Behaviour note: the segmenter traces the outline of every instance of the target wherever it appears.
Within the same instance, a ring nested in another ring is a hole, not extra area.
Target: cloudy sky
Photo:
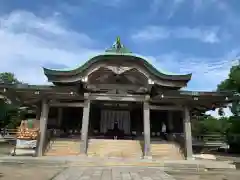
[[[239,0],[50,0],[37,0],[33,1],[25,0],[0,0],[0,72],[13,72],[22,81],[33,84],[42,84],[46,83],[46,79],[43,74],[42,67],[55,68],[74,68],[84,63],[91,57],[102,52],[114,43],[116,36],[120,36],[124,45],[128,47],[131,51],[144,56],[159,69],[165,72],[184,73],[193,73],[193,77],[187,89],[192,90],[203,90],[208,91],[216,89],[217,84],[227,77],[231,65],[235,63],[240,51],[239,37],[240,22],[238,19],[240,12],[240,4]]]

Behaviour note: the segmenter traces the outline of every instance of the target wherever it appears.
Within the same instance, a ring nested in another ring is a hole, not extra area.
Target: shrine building
[[[207,111],[230,102],[231,98],[229,94],[225,92],[200,92],[183,90],[191,79],[192,74],[176,74],[163,72],[158,70],[144,58],[135,54],[130,51],[122,44],[118,38],[114,45],[101,54],[97,55],[90,59],[84,64],[71,70],[59,70],[43,68],[44,73],[49,81],[53,85],[29,85],[21,84],[17,85],[7,84],[0,84],[0,93],[13,101],[21,102],[21,105],[32,107],[36,109],[36,118],[40,120],[40,132],[37,156],[41,156],[45,154],[46,133],[48,129],[58,129],[75,139],[79,144],[79,154],[88,154],[90,146],[88,142],[92,139],[110,139],[114,137],[115,141],[122,140],[142,140],[143,144],[142,152],[142,156],[147,158],[152,156],[151,142],[164,140],[172,142],[178,133],[183,135],[184,152],[186,159],[192,159],[193,154],[192,145],[191,123],[195,114]],[[114,130],[114,126],[117,126],[118,134]]]

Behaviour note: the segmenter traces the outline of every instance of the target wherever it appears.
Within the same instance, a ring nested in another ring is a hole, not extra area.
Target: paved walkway
[[[69,167],[52,179],[55,180],[174,180],[174,178],[173,177],[158,169],[154,168],[132,168],[128,167],[108,168],[91,168],[73,167]]]
[[[66,167],[70,166],[93,167],[127,167],[125,166],[132,167],[160,167],[165,169],[163,170],[174,169],[182,170],[184,169],[189,170],[202,171],[206,169],[211,170],[231,170],[235,169],[235,166],[228,162],[224,162],[204,160],[188,160],[166,161],[158,161],[143,159],[119,159],[111,158],[113,159],[103,158],[91,158],[83,156],[79,156],[57,157],[49,157],[45,156],[41,157],[24,157],[18,156],[14,157],[8,156],[0,157],[0,164],[21,164],[49,166],[56,166]]]
[[[71,166],[71,167],[48,166],[30,165],[23,165],[15,164],[17,165],[10,164],[12,165],[0,165],[0,180],[17,180],[15,179],[24,180],[66,180],[92,180],[114,180],[114,178],[118,180],[129,180],[131,176],[131,180],[162,180],[166,179],[187,180],[240,180],[240,171],[210,171],[198,172],[189,170],[187,171],[172,171],[162,172],[162,168],[136,167],[87,167]]]

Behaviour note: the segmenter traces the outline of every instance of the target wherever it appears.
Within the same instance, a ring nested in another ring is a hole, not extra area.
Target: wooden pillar
[[[61,107],[58,108],[57,122],[58,127],[62,126],[61,125],[63,114],[63,108]]]
[[[86,154],[87,152],[88,136],[88,130],[89,122],[90,106],[90,100],[85,100],[83,109],[82,124],[81,138],[80,153],[82,154]]]
[[[151,158],[151,148],[150,131],[150,109],[149,104],[148,102],[144,102],[143,107],[144,125],[144,158]]]
[[[172,132],[173,130],[173,111],[169,110],[168,113],[168,129],[170,133],[174,133]]]
[[[173,129],[174,129],[173,124],[173,111],[169,110],[168,113],[168,138],[171,142],[173,139],[173,132],[174,134]]]
[[[189,109],[188,107],[184,107],[184,117],[183,121],[184,125],[184,129],[185,145],[186,155],[186,159],[190,160],[193,159],[192,141],[191,126],[190,114]]]
[[[41,114],[41,104],[38,104],[36,108],[36,120],[40,120]]]
[[[40,137],[37,149],[37,156],[41,156],[43,155],[45,139],[46,139],[47,128],[47,124],[49,109],[49,105],[47,100],[45,99],[43,100],[42,101],[41,109],[40,124]]]

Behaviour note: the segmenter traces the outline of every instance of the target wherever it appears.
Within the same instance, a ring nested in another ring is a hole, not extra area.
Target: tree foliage
[[[7,72],[2,72],[4,73],[0,73],[0,83],[9,84],[20,84],[21,82],[17,79],[13,73]]]
[[[0,101],[0,127],[2,127],[15,128],[16,126],[19,122],[21,114],[19,110],[19,107],[14,104],[10,102],[3,96],[1,96]],[[1,73],[0,74],[0,83],[7,84],[17,84],[21,83],[15,76],[13,73],[5,72]]]
[[[230,70],[230,72],[227,79],[226,79],[219,84],[217,88],[218,91],[231,91],[235,92],[235,99],[232,103],[232,105],[231,109],[232,113],[236,116],[240,116],[240,105],[239,101],[240,89],[240,65],[235,65],[237,66],[233,66]]]
[[[233,65],[231,69],[230,70],[230,74],[229,72],[228,78],[223,81],[218,85],[217,89],[221,91],[231,90],[240,93],[240,66],[238,65],[234,66]]]
[[[231,150],[232,150],[235,152],[239,152],[240,148],[240,140],[239,136],[240,132],[240,101],[239,103],[240,97],[239,99],[240,93],[240,65],[236,65],[231,68],[227,79],[226,79],[219,84],[217,88],[220,91],[231,91],[235,92],[234,99],[232,103],[231,112],[232,110],[233,116],[229,118],[228,128],[226,132],[228,137],[228,142],[230,146]]]
[[[193,135],[213,134],[220,134],[224,135],[229,127],[229,119],[226,117],[222,117],[219,119],[216,118],[209,115],[205,115],[207,116],[199,116],[197,120],[193,122],[192,126]]]

